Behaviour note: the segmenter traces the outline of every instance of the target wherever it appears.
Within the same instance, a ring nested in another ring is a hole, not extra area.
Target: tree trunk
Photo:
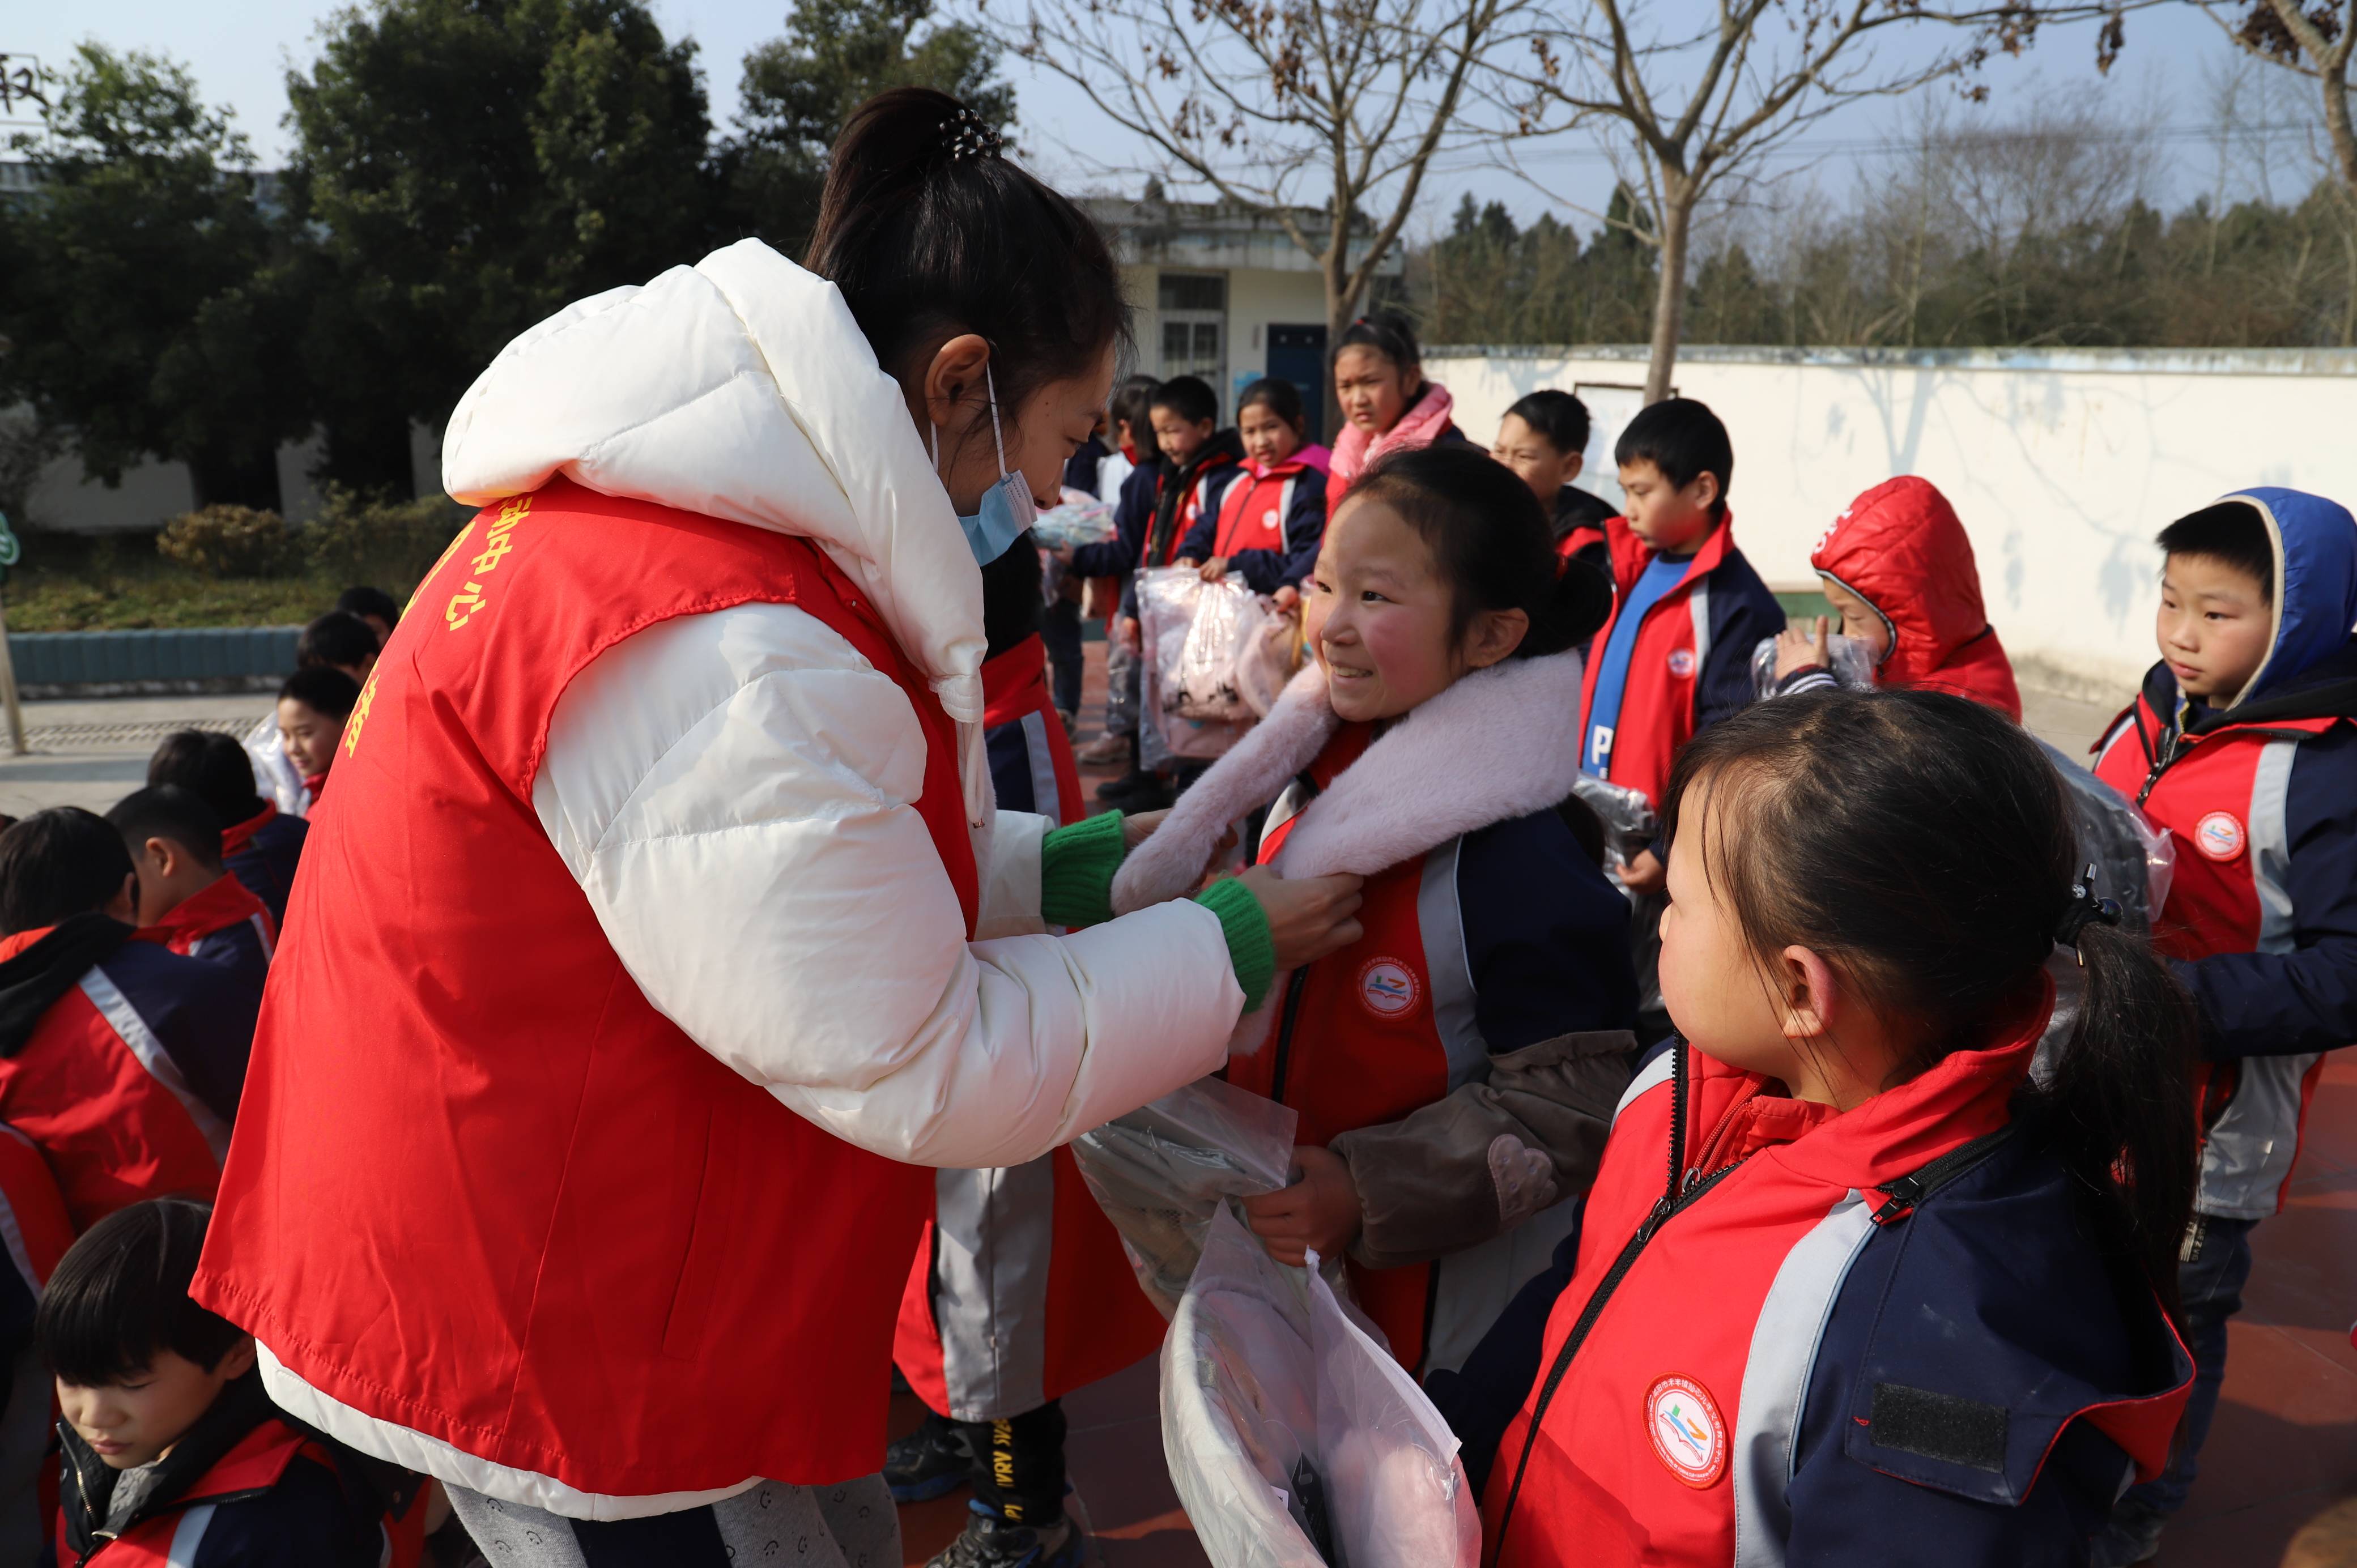
[[[1682,330],[1686,287],[1688,238],[1695,191],[1692,182],[1682,174],[1665,168],[1662,175],[1663,209],[1660,216],[1659,278],[1651,343],[1651,357],[1643,397],[1648,405],[1671,396],[1671,379]]]

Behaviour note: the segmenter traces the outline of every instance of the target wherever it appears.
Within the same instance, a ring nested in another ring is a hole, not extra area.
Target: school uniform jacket
[[[1738,1568],[2077,1564],[2128,1476],[2157,1473],[2190,1384],[2191,1364],[2147,1283],[2089,1242],[2095,1218],[2080,1185],[2026,1125],[1974,1149],[1981,1160],[1938,1186],[1936,1161],[2009,1125],[2040,1031],[2033,1026],[1988,1049],[1963,1052],[1846,1114],[1770,1092],[1769,1082],[1677,1046],[1656,1056],[1626,1094],[1571,1252],[1576,1263],[1531,1354],[1524,1300],[1440,1400],[1468,1440],[1469,1470],[1482,1487],[1487,1561],[1505,1568]],[[1493,1453],[1469,1383],[1520,1404]],[[1901,1179],[1921,1173],[1935,1187],[1910,1196]]]
[[[2020,722],[2021,703],[2009,660],[1987,618],[1970,540],[1947,499],[1926,479],[1902,475],[1861,494],[1830,526],[1810,556],[1813,570],[1871,605],[1889,636],[1885,654],[1874,671],[1877,684],[1939,690],[1971,698]],[[1803,690],[1811,682],[1793,682],[1783,690]]]
[[[1125,579],[1136,567],[1168,464],[1157,455],[1138,462],[1120,482],[1114,499],[1115,539],[1075,547],[1068,570],[1073,576],[1085,579],[1104,578]]]
[[[77,1233],[128,1204],[164,1195],[212,1197],[241,1099],[259,996],[230,970],[132,937],[129,929],[93,913],[0,940],[0,1120],[37,1144],[53,1172]]]
[[[2215,709],[2185,702],[2164,661],[2148,672],[2141,694],[2098,742],[2095,770],[2172,836],[2176,863],[2154,937],[2200,1004],[2205,1058],[2195,1072],[2204,1152],[2196,1208],[2206,1214],[2255,1220],[2277,1212],[2295,1164],[2323,1052],[2357,1041],[2357,654],[2347,630],[2357,618],[2357,527],[2343,508],[2301,492],[2260,489],[2232,497],[2259,507],[2276,551],[2275,635],[2267,660],[2234,703]]]
[[[1300,1144],[1326,1145],[1356,1131],[1395,1122],[1491,1076],[1492,1058],[1561,1035],[1629,1028],[1636,1014],[1626,905],[1553,810],[1577,771],[1576,743],[1559,722],[1579,677],[1577,654],[1509,662],[1466,677],[1388,727],[1340,724],[1325,703],[1324,672],[1313,664],[1292,682],[1266,720],[1199,780],[1115,878],[1115,908],[1199,869],[1218,829],[1281,788],[1259,847],[1260,859],[1289,877],[1350,871],[1365,875],[1360,940],[1277,981],[1229,1066],[1229,1081],[1296,1108]],[[1358,1299],[1410,1369],[1456,1365],[1523,1282],[1543,1268],[1573,1209],[1564,1201],[1480,1244],[1430,1263],[1372,1269],[1354,1256],[1350,1266]],[[1588,1173],[1557,1171],[1567,1192]]]
[[[1180,555],[1200,561],[1223,557],[1255,593],[1271,594],[1283,585],[1298,585],[1313,568],[1325,524],[1324,476],[1296,457],[1265,468],[1249,459],[1228,488],[1215,513],[1203,515],[1180,547]]]
[[[1613,783],[1638,789],[1658,805],[1677,752],[1697,731],[1748,704],[1753,699],[1749,662],[1759,641],[1784,628],[1784,612],[1734,542],[1731,511],[1700,545],[1682,578],[1645,612],[1631,650],[1605,776]],[[1584,744],[1600,658],[1631,591],[1655,553],[1617,516],[1606,522],[1615,594],[1614,611],[1590,644],[1600,655],[1589,664],[1580,700],[1577,730]]]
[[[1609,576],[1609,557],[1606,524],[1614,514],[1611,505],[1601,498],[1577,486],[1566,484],[1560,488],[1550,521],[1559,558],[1584,560]]]
[[[225,867],[268,908],[272,919],[282,925],[308,825],[306,819],[283,813],[274,802],[263,801],[255,814],[223,830],[221,853]]]
[[[929,1409],[960,1421],[977,1422],[1016,1417],[1139,1360],[1160,1344],[1165,1322],[1135,1283],[1119,1236],[1089,1192],[1067,1148],[1017,1166],[936,1171],[933,1212],[903,1293],[894,1349],[895,1362]],[[985,661],[984,668],[993,781],[1002,809],[1036,811],[1059,825],[1080,820],[1086,811],[1071,746],[1048,692],[1039,641],[1035,635]]]
[[[1040,931],[1039,818],[992,810],[983,736],[981,578],[901,402],[834,289],[751,241],[572,306],[513,342],[459,403],[445,443],[446,489],[489,504],[426,579],[348,725],[277,958],[240,1136],[193,1294],[254,1333],[271,1396],[298,1419],[361,1450],[469,1488],[577,1518],[640,1517],[700,1506],[766,1478],[811,1485],[871,1473],[881,1462],[893,1318],[938,1166],[1017,1165],[1215,1066],[1241,1000],[1216,916],[1175,905],[1061,940]]]
[[[359,1463],[288,1423],[270,1405],[254,1374],[228,1383],[214,1403],[164,1459],[155,1487],[116,1531],[106,1530],[106,1504],[117,1478],[67,1422],[56,1425],[60,1452],[59,1556],[65,1568],[91,1563],[103,1568],[412,1568],[422,1557],[422,1512],[413,1484],[390,1496]]]
[[[163,943],[170,951],[221,965],[252,989],[257,1009],[277,937],[278,926],[266,906],[232,874],[224,875],[165,914],[139,934]]]
[[[51,1422],[53,1381],[34,1349],[35,1316],[45,1284],[75,1235],[56,1183],[38,1148],[24,1134],[0,1122],[0,1563],[30,1564],[38,1561],[48,1536],[48,1509],[43,1499],[42,1477]]]

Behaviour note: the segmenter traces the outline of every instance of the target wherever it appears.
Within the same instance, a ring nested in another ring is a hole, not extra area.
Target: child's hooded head
[[[1567,570],[1554,551],[1547,518],[1520,478],[1469,445],[1455,443],[1389,454],[1362,474],[1340,503],[1325,534],[1306,598],[1305,632],[1325,670],[1335,713],[1350,722],[1386,719],[1404,714],[1467,673],[1512,658],[1557,653],[1592,634],[1609,608],[1609,588],[1592,569],[1576,562]]]
[[[191,1300],[188,1291],[206,1237],[210,1206],[188,1199],[163,1198],[133,1205],[98,1222],[68,1251],[47,1284],[34,1326],[38,1353],[54,1376],[63,1416],[106,1466],[121,1471],[151,1463],[185,1435],[229,1383],[253,1369],[255,1355],[251,1337]]]
[[[2230,498],[2181,517],[2162,530],[2156,540],[2165,554],[2156,631],[2158,649],[2183,695],[2213,706],[2233,705],[2252,683],[2275,645],[2277,628],[2276,596],[2279,570],[2276,538],[2266,513],[2250,500]]]

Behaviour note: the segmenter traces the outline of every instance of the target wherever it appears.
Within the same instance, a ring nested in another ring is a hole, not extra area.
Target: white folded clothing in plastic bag
[[[1222,1199],[1276,1190],[1289,1184],[1297,1116],[1292,1109],[1218,1079],[1205,1078],[1074,1139],[1070,1151],[1092,1194],[1119,1233],[1144,1291],[1167,1318],[1173,1316],[1196,1265],[1207,1230]]]
[[[1135,578],[1143,655],[1143,720],[1152,733],[1144,753],[1150,768],[1169,759],[1208,760],[1224,754],[1248,730],[1255,716],[1238,685],[1236,668],[1239,643],[1260,620],[1256,599],[1236,576],[1208,585],[1193,568],[1169,567],[1143,570]]]
[[[1446,1422],[1382,1343],[1313,1271],[1279,1266],[1225,1206],[1211,1225],[1200,1265],[1165,1341],[1161,1364],[1163,1438],[1174,1485],[1213,1568],[1475,1568],[1480,1556],[1477,1508]]]
[[[1616,872],[1651,844],[1659,830],[1658,815],[1651,800],[1641,791],[1581,773],[1572,780],[1572,793],[1595,812],[1604,831],[1608,871]]]
[[[1833,632],[1827,639],[1831,671],[1838,686],[1851,690],[1868,690],[1874,687],[1874,660],[1867,643]],[[1756,646],[1749,664],[1755,698],[1772,696],[1776,685],[1777,638],[1763,638]]]

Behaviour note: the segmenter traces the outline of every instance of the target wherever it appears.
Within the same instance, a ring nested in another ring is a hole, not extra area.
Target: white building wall
[[[2152,633],[2159,559],[2151,537],[2169,521],[2241,486],[2273,485],[2309,489],[2357,507],[2357,351],[1878,352],[1685,349],[1673,378],[1679,395],[1705,400],[1728,424],[1736,458],[1730,497],[1740,544],[1763,576],[1778,587],[1814,584],[1807,556],[1826,527],[1855,495],[1896,474],[1921,474],[1947,493],[1973,538],[1991,619],[2027,679],[2052,687],[2125,692],[2155,659]],[[1427,355],[1427,372],[1452,391],[1460,427],[1487,443],[1510,403],[1536,388],[1625,388],[1644,379],[1643,349],[1440,349]],[[1610,478],[1609,444],[1638,394],[1608,390],[1589,398],[1601,416],[1588,467],[1599,481]]]

